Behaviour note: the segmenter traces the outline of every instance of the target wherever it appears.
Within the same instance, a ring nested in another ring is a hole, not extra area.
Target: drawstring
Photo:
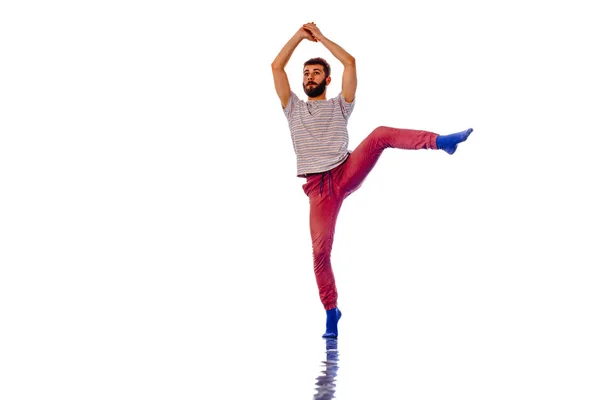
[[[326,171],[321,174],[321,178],[319,188],[320,195],[322,195],[323,185],[324,187],[325,181],[325,176],[327,176],[328,180],[328,195],[331,196],[332,184],[333,180],[332,176],[331,171]]]

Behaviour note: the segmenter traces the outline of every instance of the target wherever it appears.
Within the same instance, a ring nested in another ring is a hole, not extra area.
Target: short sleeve
[[[340,93],[337,97],[339,102],[342,113],[342,114],[347,121],[351,115],[355,104],[356,99],[355,97],[351,103],[347,103],[342,95],[341,91]]]
[[[293,92],[290,92],[290,96],[288,100],[288,102],[285,108],[283,108],[283,111],[285,115],[288,119],[290,118],[299,100],[298,96]]]

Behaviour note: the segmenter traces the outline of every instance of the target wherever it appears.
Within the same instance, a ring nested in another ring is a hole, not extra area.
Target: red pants
[[[310,208],[310,229],[312,241],[314,269],[321,301],[326,310],[337,307],[337,290],[330,260],[337,217],[344,199],[359,188],[378,160],[385,148],[412,149],[437,149],[436,142],[437,134],[425,131],[392,128],[388,127],[378,127],[356,147],[344,163],[326,172],[308,175],[302,189],[309,198]]]

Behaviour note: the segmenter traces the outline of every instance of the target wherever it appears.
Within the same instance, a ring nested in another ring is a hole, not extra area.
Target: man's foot
[[[342,315],[341,311],[337,307],[330,310],[326,310],[327,317],[326,326],[326,331],[322,337],[325,338],[337,338],[338,334],[337,326],[338,322]]]
[[[464,131],[452,134],[446,135],[440,135],[436,138],[436,142],[437,148],[445,151],[449,154],[453,154],[456,150],[458,144],[465,141],[469,136],[474,129],[470,128]]]

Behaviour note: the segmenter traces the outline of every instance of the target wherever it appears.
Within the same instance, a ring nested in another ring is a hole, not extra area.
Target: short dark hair
[[[317,58],[312,58],[308,60],[304,63],[304,68],[308,65],[319,65],[323,66],[325,75],[326,78],[330,76],[331,69],[330,66],[326,60],[320,57],[315,57]]]

